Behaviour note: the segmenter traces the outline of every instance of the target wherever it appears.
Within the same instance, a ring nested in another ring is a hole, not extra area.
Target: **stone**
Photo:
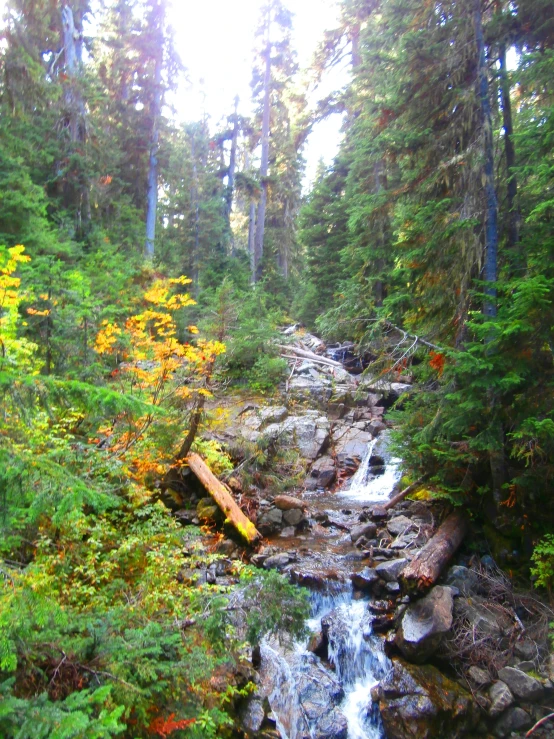
[[[382,432],[386,430],[387,428],[386,424],[379,420],[372,420],[366,430],[374,437],[378,436]]]
[[[476,726],[479,717],[478,710],[470,694],[457,683],[449,679],[433,666],[414,666],[395,657],[392,668],[381,682],[372,692],[372,697],[378,700],[380,712],[386,736],[401,739],[460,739],[467,736],[473,736],[472,729]]]
[[[519,707],[514,707],[505,712],[496,723],[494,727],[494,735],[498,737],[504,737],[509,736],[514,732],[525,730],[532,726],[533,721],[528,713]]]
[[[316,486],[324,489],[330,487],[335,482],[336,476],[336,469],[334,460],[328,456],[323,456],[316,460],[312,466],[310,473],[310,476],[316,480]]]
[[[402,571],[408,563],[408,560],[404,558],[400,558],[380,563],[375,569],[380,578],[388,582],[397,581]]]
[[[275,497],[274,502],[275,507],[279,509],[284,511],[296,509],[303,509],[307,506],[303,501],[295,497],[287,495],[279,495]]]
[[[372,438],[371,434],[366,431],[352,427],[344,423],[340,423],[335,425],[332,433],[334,449],[337,461],[342,466],[349,460],[354,460],[359,464],[366,453],[368,445]]]
[[[375,524],[371,522],[367,522],[357,526],[353,527],[350,534],[352,542],[356,542],[360,537],[372,538],[376,535],[377,528]]]
[[[401,515],[390,519],[386,525],[387,528],[390,533],[395,536],[408,532],[413,526],[413,522],[407,516]]]
[[[385,586],[386,591],[392,595],[398,595],[400,592],[400,584],[397,582],[387,582]]]
[[[313,414],[308,412],[303,416],[290,416],[280,423],[269,424],[263,432],[265,437],[269,440],[278,441],[282,444],[291,447],[296,447],[304,459],[313,460],[319,455],[329,438],[330,422],[325,416],[321,416],[318,411]]]
[[[289,538],[295,536],[296,530],[294,526],[288,526],[283,529],[282,530],[279,536],[282,538]]]
[[[508,686],[501,680],[497,680],[491,686],[488,693],[491,703],[489,709],[489,715],[492,717],[496,717],[508,708],[514,703],[514,698]]]
[[[544,687],[539,681],[522,671],[512,667],[505,667],[498,671],[498,677],[507,684],[513,694],[519,698],[528,701],[535,701],[540,699],[544,693]]]
[[[248,700],[246,704],[240,712],[240,721],[245,731],[256,734],[260,730],[265,718],[265,713],[263,705],[263,701],[259,698],[253,698]]]
[[[348,726],[346,718],[339,709],[335,707],[317,722],[313,736],[316,739],[347,739],[348,735]]]
[[[456,565],[449,568],[447,572],[445,580],[446,584],[457,588],[462,596],[467,596],[474,592],[478,585],[478,577],[476,573],[468,568],[463,566]]]
[[[303,511],[299,509],[292,509],[284,511],[283,517],[284,521],[291,526],[296,526],[303,520],[304,516]]]
[[[275,569],[280,570],[287,566],[291,561],[294,561],[294,558],[291,559],[289,553],[285,552],[284,553],[276,554],[269,557],[263,562],[263,569]]]
[[[535,663],[531,661],[523,661],[515,665],[516,669],[527,673],[535,670]]]
[[[365,567],[361,572],[354,573],[350,576],[354,587],[364,591],[370,591],[375,583],[379,581],[380,579],[378,575],[374,569]]]
[[[389,514],[387,510],[384,506],[374,506],[371,513],[373,519],[376,521],[381,521],[387,518]]]
[[[198,502],[196,512],[198,518],[202,521],[214,521],[221,518],[221,513],[219,508],[211,497],[203,498]]]
[[[538,649],[536,643],[529,639],[524,639],[515,643],[514,652],[516,656],[523,660],[528,661],[533,661],[537,658],[538,654]]]
[[[470,598],[460,597],[456,599],[454,610],[454,615],[456,619],[468,620],[476,634],[491,636],[501,636],[506,629],[511,629],[511,620],[504,614],[490,608],[489,604],[485,599],[478,596],[474,596]]]
[[[271,508],[266,510],[265,510],[258,516],[257,527],[261,534],[265,535],[269,535],[281,529],[283,521],[283,512],[276,508]]]
[[[453,617],[453,597],[450,588],[436,585],[425,597],[410,605],[403,616],[400,627],[396,635],[396,644],[404,656],[409,660],[416,663],[422,663],[435,653],[441,643],[444,636],[451,628]]]
[[[480,668],[476,666],[471,666],[468,671],[468,676],[476,685],[480,686],[484,686],[488,685],[491,681],[490,675],[487,670]]]

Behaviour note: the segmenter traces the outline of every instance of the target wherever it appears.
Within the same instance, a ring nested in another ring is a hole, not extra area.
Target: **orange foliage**
[[[195,723],[195,719],[191,719],[175,720],[175,714],[171,714],[166,720],[162,717],[157,717],[149,724],[149,732],[156,735],[164,738],[169,736],[174,732],[186,728]]]
[[[429,362],[430,366],[438,372],[439,377],[441,376],[444,370],[445,362],[445,358],[444,354],[431,350],[430,353],[431,358]]]

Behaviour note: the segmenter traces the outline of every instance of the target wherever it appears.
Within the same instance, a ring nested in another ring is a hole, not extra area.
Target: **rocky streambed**
[[[431,539],[450,510],[446,503],[428,500],[402,500],[392,507],[384,505],[398,489],[401,474],[400,463],[391,455],[386,409],[412,390],[408,377],[399,377],[397,382],[376,382],[353,375],[325,358],[332,355],[317,338],[302,334],[295,341],[301,352],[320,352],[319,359],[290,355],[291,372],[278,403],[251,401],[235,406],[216,437],[228,447],[277,448],[295,457],[295,469],[304,473],[297,487],[284,493],[267,486],[248,490],[235,478],[236,495],[266,540],[250,561],[260,568],[277,570],[311,591],[312,612],[304,641],[284,647],[275,639],[264,641],[254,659],[258,688],[242,708],[243,729],[248,737],[294,739],[356,739],[497,736],[520,736],[548,713],[554,699],[554,663],[549,661],[544,628],[549,612],[535,599],[518,595],[485,549],[457,552],[432,588],[408,593],[401,575]],[[211,500],[198,500],[197,519],[206,517]],[[237,548],[231,540],[223,540],[219,549],[232,557]],[[533,735],[545,738],[553,724],[544,723]]]

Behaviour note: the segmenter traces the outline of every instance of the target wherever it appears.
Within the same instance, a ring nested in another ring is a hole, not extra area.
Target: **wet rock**
[[[287,538],[294,537],[296,532],[295,526],[287,526],[281,531],[280,536],[282,538]]]
[[[353,527],[351,531],[351,538],[352,542],[357,542],[360,537],[364,537],[368,539],[374,537],[377,531],[377,528],[375,524],[371,522],[367,522],[357,526]]]
[[[310,475],[313,480],[315,480],[317,487],[326,488],[330,487],[334,482],[336,478],[336,469],[334,460],[328,456],[323,456],[315,461],[311,468]]]
[[[306,506],[305,502],[295,497],[287,495],[279,495],[275,497],[274,502],[275,507],[281,510],[285,511],[297,509],[304,509]]]
[[[334,708],[321,719],[317,724],[313,735],[314,739],[347,739],[348,733],[348,727],[346,718],[338,708]]]
[[[385,586],[386,591],[392,595],[398,595],[400,592],[400,585],[398,582],[392,581],[394,582],[387,582]]]
[[[291,562],[295,560],[295,557],[291,557],[290,553],[284,552],[285,553],[276,554],[269,557],[263,562],[264,569],[274,569],[281,570],[285,567]]]
[[[375,583],[380,580],[378,575],[374,569],[365,567],[361,572],[351,574],[351,579],[354,586],[360,590],[366,591],[370,591]]]
[[[535,701],[540,699],[544,693],[544,687],[539,681],[522,671],[512,667],[505,667],[498,671],[499,679],[505,682],[513,694],[517,697],[527,701]]]
[[[447,572],[445,580],[446,584],[458,588],[461,595],[468,596],[476,590],[478,585],[478,577],[476,573],[468,568],[463,566],[456,565],[449,568]]]
[[[382,506],[375,506],[372,510],[371,514],[373,519],[376,521],[381,521],[387,518],[389,514],[388,510]]]
[[[408,532],[413,526],[413,521],[406,516],[401,515],[390,519],[386,525],[387,528],[390,533],[395,536]]]
[[[404,568],[407,564],[408,560],[404,558],[401,558],[380,563],[375,569],[375,570],[379,577],[387,582],[397,581],[399,576]]]
[[[452,625],[453,601],[452,592],[449,587],[435,586],[425,597],[410,605],[405,613],[396,636],[396,644],[404,656],[411,661],[417,663],[423,662],[436,652],[444,636],[450,629]]]
[[[510,709],[503,714],[494,726],[494,735],[498,737],[503,737],[510,736],[512,733],[527,729],[532,726],[533,721],[528,713],[518,706]]]
[[[342,467],[348,460],[356,460],[358,464],[364,456],[367,450],[367,447],[372,438],[370,433],[342,423],[336,425],[333,430],[333,441],[336,458]]]
[[[373,420],[366,429],[374,437],[378,436],[382,432],[386,430],[387,428],[386,424],[379,420]]]
[[[263,702],[260,698],[250,698],[242,709],[239,714],[239,718],[242,726],[245,731],[250,734],[256,734],[261,728],[265,718],[265,712]]]
[[[315,654],[321,659],[326,660],[328,656],[327,651],[328,647],[328,643],[322,631],[318,631],[311,636],[307,647],[308,651],[309,651]]]
[[[257,527],[261,534],[265,535],[269,535],[281,529],[283,522],[283,515],[282,511],[276,508],[269,508],[259,515],[257,522]]]
[[[483,686],[488,685],[491,681],[488,671],[483,669],[476,666],[471,666],[468,671],[468,676],[475,684],[479,686]]]
[[[284,521],[291,526],[297,526],[303,520],[304,516],[302,510],[298,509],[284,511],[283,518]]]
[[[488,693],[490,700],[489,715],[492,717],[496,717],[508,708],[514,703],[514,698],[508,686],[501,680],[497,680],[492,685]]]
[[[457,683],[447,678],[435,668],[429,665],[421,666],[411,665],[395,658],[391,670],[372,694],[379,700],[379,707],[386,735],[400,739],[436,739],[443,737],[450,739],[459,739],[468,735],[478,721],[478,711],[470,695]]]

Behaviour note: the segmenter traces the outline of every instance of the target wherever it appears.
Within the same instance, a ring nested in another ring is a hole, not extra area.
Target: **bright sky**
[[[180,91],[175,103],[179,116],[186,120],[196,120],[206,113],[214,124],[232,112],[235,95],[240,97],[239,112],[245,115],[251,114],[251,95],[250,84],[255,42],[254,36],[263,0],[205,0],[201,2],[188,2],[184,0],[170,0],[170,16],[175,35],[176,48],[188,72],[191,84]],[[297,52],[300,66],[307,66],[325,30],[335,27],[338,13],[336,0],[289,0],[287,5],[293,13],[293,45]],[[337,152],[340,136],[340,117],[334,117],[317,125],[310,136],[304,152],[307,162],[306,180],[312,181],[320,157],[329,164]],[[325,93],[334,85],[341,86],[346,82],[346,75],[339,72],[326,82]]]

